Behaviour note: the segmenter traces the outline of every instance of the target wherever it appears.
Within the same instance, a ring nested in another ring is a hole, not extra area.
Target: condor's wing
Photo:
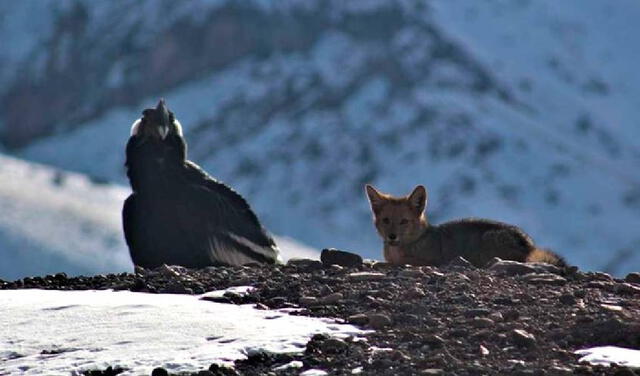
[[[192,226],[192,230],[200,233],[192,233],[190,238],[197,237],[199,243],[204,240],[211,260],[215,264],[240,265],[251,263],[273,263],[280,262],[279,250],[272,239],[267,233],[245,199],[226,185],[217,181],[192,162],[186,161],[186,179],[191,188],[189,192],[192,197],[187,201],[195,207],[188,208],[190,213],[196,213],[197,225]]]
[[[138,209],[137,207],[135,193],[132,193],[125,201],[122,213],[122,221],[125,238],[134,265],[147,265],[146,260],[149,256],[139,249],[144,242],[140,240],[141,231],[136,231],[139,226]]]

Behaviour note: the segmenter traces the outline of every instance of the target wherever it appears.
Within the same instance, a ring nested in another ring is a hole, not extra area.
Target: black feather
[[[250,263],[276,263],[279,257],[278,250],[273,240],[267,233],[245,199],[229,187],[213,178],[193,162],[186,160],[187,148],[185,141],[176,128],[171,128],[166,138],[157,137],[153,128],[164,115],[155,113],[156,109],[146,109],[137,133],[129,139],[126,150],[126,161],[127,173],[133,192],[125,202],[123,210],[123,224],[125,236],[134,264],[148,269],[164,264],[171,264],[197,268],[219,265],[238,265]],[[173,114],[169,112],[171,122],[175,122]]]

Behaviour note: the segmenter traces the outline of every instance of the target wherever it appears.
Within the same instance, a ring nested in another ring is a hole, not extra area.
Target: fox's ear
[[[427,198],[427,192],[424,186],[418,184],[414,189],[408,197],[409,202],[412,208],[419,214],[423,212],[426,206]]]
[[[374,213],[378,213],[384,202],[384,198],[382,194],[376,189],[372,186],[368,184],[365,187],[366,193],[368,197],[371,207]]]

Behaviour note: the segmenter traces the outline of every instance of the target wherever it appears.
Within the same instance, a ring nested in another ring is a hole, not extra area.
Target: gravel
[[[348,322],[373,331],[362,338],[337,339],[316,335],[308,343],[304,353],[295,355],[256,353],[228,368],[213,364],[194,371],[193,375],[298,375],[302,373],[340,375],[477,375],[481,374],[548,375],[633,375],[640,372],[617,366],[608,367],[579,364],[573,351],[592,346],[611,345],[640,349],[640,278],[636,272],[620,280],[604,273],[585,273],[573,268],[557,269],[538,266],[494,263],[487,269],[478,269],[460,259],[442,268],[429,267],[397,266],[369,261],[357,262],[358,258],[334,251],[325,254],[324,263],[316,260],[293,260],[286,265],[207,268],[195,271],[175,266],[164,266],[154,270],[136,269],[135,273],[112,274],[69,278],[63,273],[14,281],[0,281],[0,289],[37,288],[67,290],[110,289],[157,293],[197,294],[230,287],[251,285],[256,288],[244,294],[229,293],[214,300],[231,304],[252,304],[261,309],[299,308],[290,314],[334,318],[339,322]],[[116,375],[123,370],[114,368],[86,372],[96,376]],[[153,375],[169,374],[164,369],[155,369]]]

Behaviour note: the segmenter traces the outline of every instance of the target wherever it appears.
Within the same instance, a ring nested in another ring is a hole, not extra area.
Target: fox
[[[383,255],[386,262],[401,265],[407,264],[419,266],[443,266],[459,256],[467,260],[476,267],[484,268],[495,256],[505,260],[524,262],[544,262],[561,267],[568,266],[562,257],[548,250],[536,247],[531,237],[517,226],[486,219],[466,218],[435,225],[430,224],[425,213],[427,201],[427,189],[421,185],[416,186],[408,196],[396,197],[379,191],[368,183],[365,188],[372,212],[374,224],[378,234],[383,240]]]

